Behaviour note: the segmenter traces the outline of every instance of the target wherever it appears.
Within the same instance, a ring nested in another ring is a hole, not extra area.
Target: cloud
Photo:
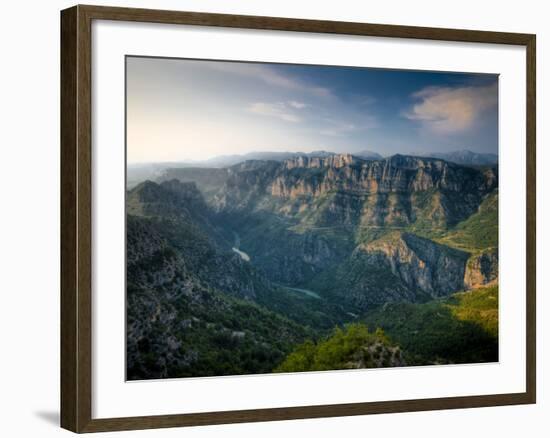
[[[316,97],[327,98],[335,97],[331,90],[327,88],[318,86],[313,86],[296,78],[281,73],[274,68],[267,65],[249,63],[217,62],[209,62],[208,67],[214,70],[230,74],[238,75],[244,77],[259,80],[269,85],[293,91],[306,93]]]
[[[335,137],[345,137],[369,130],[378,126],[377,118],[372,115],[362,112],[350,111],[345,108],[327,115],[320,120],[321,126],[319,132],[321,135]]]
[[[412,97],[419,100],[405,116],[411,120],[418,120],[430,129],[439,133],[450,133],[464,131],[472,127],[481,114],[497,105],[498,97],[498,91],[497,84],[487,86],[473,86],[453,88],[447,87],[427,87],[415,93]]]
[[[321,130],[320,132],[322,135],[338,137],[343,136],[357,130],[357,126],[352,123],[347,122],[343,121],[339,121],[326,119],[328,123],[328,127]]]
[[[377,99],[375,97],[368,95],[363,94],[359,94],[357,95],[351,96],[352,99],[355,104],[361,106],[370,106],[376,103],[377,103]]]
[[[271,103],[261,102],[257,102],[250,105],[249,110],[250,111],[256,114],[273,117],[280,119],[287,122],[297,123],[302,120],[300,117],[293,113],[289,107],[292,107],[293,105],[282,102]]]
[[[299,109],[303,109],[309,106],[311,106],[307,104],[302,102],[294,101],[289,101],[288,104],[289,105],[294,108]]]

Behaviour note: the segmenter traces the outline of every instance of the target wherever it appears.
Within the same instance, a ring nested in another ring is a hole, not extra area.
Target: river
[[[321,299],[321,296],[316,293],[316,292],[309,290],[300,288],[296,288],[287,286],[281,284],[277,284],[277,286],[278,286],[291,291],[298,292],[312,298]]]
[[[250,260],[251,260],[249,255],[243,251],[239,250],[240,244],[240,236],[235,232],[233,232],[234,236],[234,245],[231,249],[236,253],[245,261],[250,262]]]

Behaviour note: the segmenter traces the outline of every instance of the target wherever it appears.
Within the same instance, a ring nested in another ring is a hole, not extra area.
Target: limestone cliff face
[[[381,160],[365,160],[346,154],[322,158],[298,157],[284,162],[271,186],[271,195],[290,198],[306,194],[317,195],[333,190],[345,190],[363,194],[401,192],[416,192],[437,189],[453,191],[476,191],[489,189],[495,186],[497,182],[493,171],[482,171],[460,166],[440,160],[397,155]],[[313,169],[318,171],[299,174],[298,169]]]
[[[473,255],[467,262],[464,280],[465,285],[469,288],[473,288],[482,286],[495,281],[498,279],[498,251],[495,249],[485,251],[480,254]]]
[[[231,168],[230,174],[221,190],[214,196],[213,203],[218,211],[225,210],[240,211],[261,210],[299,220],[305,224],[320,226],[343,224],[369,226],[402,226],[424,221],[432,226],[446,227],[463,220],[475,212],[484,196],[498,185],[498,181],[495,170],[480,170],[435,159],[396,155],[386,159],[367,160],[348,154],[323,157],[298,156],[283,162],[254,161],[242,163]]]
[[[299,156],[284,161],[283,166],[285,169],[304,168],[342,168],[364,160],[362,160],[349,154],[336,154],[331,156],[321,157]]]
[[[359,246],[358,250],[368,253],[371,264],[388,264],[392,272],[396,276],[412,290],[419,290],[432,297],[444,296],[464,288],[464,278],[468,254],[419,237],[409,233],[402,233],[396,232],[386,236],[381,239]]]
[[[400,232],[391,232],[378,239],[357,245],[350,256],[334,268],[323,272],[307,284],[308,288],[317,291],[328,299],[340,304],[350,305],[359,312],[390,302],[417,302],[432,298],[444,297],[465,288],[464,277],[469,254],[408,233]]]

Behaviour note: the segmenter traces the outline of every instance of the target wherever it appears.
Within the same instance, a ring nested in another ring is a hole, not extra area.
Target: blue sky
[[[356,152],[370,149],[385,156],[397,153],[444,152],[461,149],[498,153],[498,77],[489,75],[317,66],[127,57],[127,140],[128,162],[202,160],[218,155],[241,154],[253,151],[302,151],[325,150],[337,152]]]

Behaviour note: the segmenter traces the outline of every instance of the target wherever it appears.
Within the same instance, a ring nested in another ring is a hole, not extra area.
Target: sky
[[[498,153],[498,75],[395,70],[349,67],[278,64],[135,57],[127,57],[127,163],[182,161],[199,161],[221,155],[243,154],[254,151],[282,151],[307,152],[323,150],[339,153],[369,150],[383,155],[446,152],[465,149],[485,153]]]

